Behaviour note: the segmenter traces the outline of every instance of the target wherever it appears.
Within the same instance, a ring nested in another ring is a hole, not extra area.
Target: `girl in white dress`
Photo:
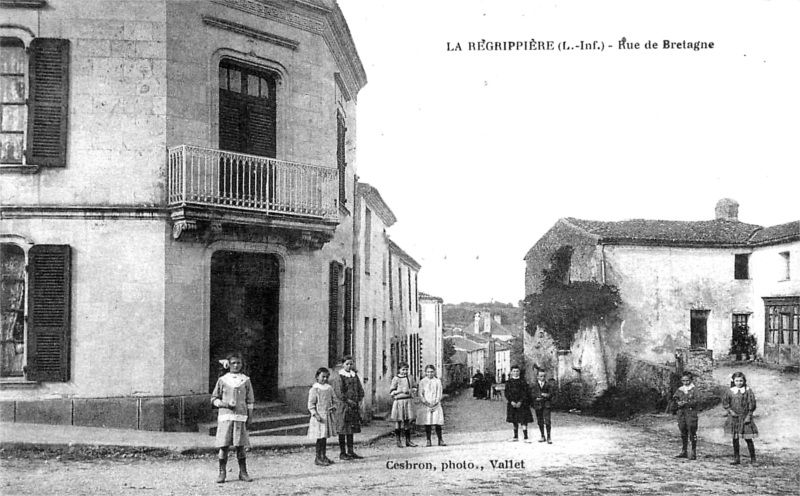
[[[328,369],[323,367],[318,369],[315,377],[317,382],[309,389],[308,406],[311,416],[309,423],[308,438],[316,440],[316,453],[315,464],[321,466],[327,466],[335,463],[326,456],[327,438],[337,435],[335,412],[334,390],[328,383],[330,373]]]
[[[224,483],[226,479],[228,453],[229,447],[233,446],[236,451],[239,468],[239,479],[246,482],[253,481],[247,472],[246,457],[246,448],[250,446],[248,430],[252,422],[252,416],[255,402],[253,388],[249,377],[241,372],[244,366],[244,361],[242,355],[238,353],[230,353],[223,363],[230,371],[218,379],[211,396],[211,404],[218,409],[218,423],[216,437],[216,446],[219,450],[218,458],[219,462],[219,473],[216,483]]]
[[[443,396],[443,389],[441,381],[436,375],[436,368],[432,365],[428,365],[425,370],[426,377],[419,382],[419,396],[421,400],[421,406],[418,410],[417,415],[417,425],[425,425],[426,440],[426,447],[432,447],[431,436],[432,425],[434,426],[438,440],[438,446],[446,446],[442,438],[442,426],[444,422],[443,410],[441,405],[441,401]]]

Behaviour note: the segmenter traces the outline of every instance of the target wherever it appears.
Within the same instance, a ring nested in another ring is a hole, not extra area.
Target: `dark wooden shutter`
[[[69,109],[68,103],[69,87],[69,40],[48,38],[34,38],[29,47],[29,91],[28,114],[28,134],[26,146],[26,159],[28,164],[53,167],[66,167],[67,129]]]
[[[346,140],[346,130],[344,118],[339,114],[337,114],[337,166],[339,174],[339,197],[340,205],[344,205],[347,203],[346,194],[346,179],[345,175],[346,167],[346,150],[345,146]]]
[[[240,100],[234,92],[224,90],[220,90],[219,125],[219,146],[220,150],[244,153],[245,149],[243,142],[244,131],[242,128],[241,115],[243,112],[243,106]]]
[[[333,366],[337,363],[338,357],[338,336],[340,308],[339,291],[339,286],[340,264],[336,262],[331,262],[329,274],[329,348],[329,366]]]
[[[353,344],[353,268],[345,268],[345,284],[344,307],[344,353],[350,355],[354,355]]]
[[[70,247],[66,245],[34,245],[29,252],[29,320],[27,346],[28,363],[27,376],[29,380],[52,382],[64,382],[69,380],[70,366],[69,362],[70,350],[70,299],[71,277]]]

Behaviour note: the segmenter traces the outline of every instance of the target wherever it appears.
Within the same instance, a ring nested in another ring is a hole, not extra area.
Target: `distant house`
[[[443,300],[444,299],[421,292],[419,294],[419,307],[421,348],[421,354],[423,366],[432,365],[436,368],[439,374],[442,374],[443,366],[443,329],[442,310]]]
[[[541,292],[543,270],[550,267],[551,257],[560,247],[571,246],[573,250],[569,266],[569,281],[597,281],[618,287],[623,301],[619,323],[608,329],[589,328],[581,330],[570,350],[561,350],[559,360],[540,329],[535,336],[526,335],[525,352],[532,362],[552,367],[559,361],[560,373],[578,372],[589,375],[601,389],[613,382],[615,358],[619,352],[627,352],[644,359],[662,363],[672,361],[677,348],[710,350],[715,356],[728,355],[735,329],[747,329],[757,340],[759,353],[771,363],[797,365],[800,361],[800,221],[769,227],[743,223],[738,220],[738,202],[725,198],[717,203],[715,220],[704,221],[672,221],[639,219],[609,222],[562,217],[526,254],[526,296]]]

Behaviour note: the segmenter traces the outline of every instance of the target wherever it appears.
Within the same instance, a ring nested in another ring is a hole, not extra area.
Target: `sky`
[[[563,217],[610,221],[629,219],[713,220],[715,203],[724,197],[738,200],[740,221],[768,226],[800,219],[798,192],[800,176],[800,1],[615,1],[339,0],[369,82],[357,96],[357,175],[377,188],[398,219],[387,234],[422,265],[419,277],[420,291],[444,298],[445,303],[496,301],[515,304],[524,297],[524,255],[548,229]],[[469,50],[480,42],[527,42],[553,40],[556,50]],[[663,49],[664,40],[714,43],[713,50]],[[573,47],[581,42],[603,44],[604,50],[557,50],[561,41]],[[619,48],[622,38],[640,48]],[[652,40],[659,48],[644,48]]]

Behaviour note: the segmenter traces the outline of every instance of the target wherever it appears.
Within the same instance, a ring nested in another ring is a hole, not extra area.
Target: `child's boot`
[[[426,447],[430,447],[432,446],[431,435],[431,426],[426,424],[425,428],[426,440]]]
[[[691,443],[691,454],[689,458],[691,460],[695,460],[697,459],[696,450],[697,439],[695,434],[695,436],[692,436]]]
[[[540,427],[539,428],[541,436],[539,442],[546,442],[545,433],[545,429],[543,424],[538,426]]]
[[[321,454],[320,459],[327,465],[335,464],[334,463],[334,461],[327,457],[327,440],[322,438],[321,443]]]
[[[396,445],[398,448],[402,448],[405,446],[402,444],[401,437],[401,429],[397,428],[398,429],[395,429],[396,441]]]
[[[354,438],[353,434],[348,434],[346,437],[347,449],[347,453],[348,457],[352,460],[363,459],[363,457],[359,455],[354,452]]]
[[[438,438],[438,446],[446,446],[446,445],[443,440],[442,435],[442,427],[438,425],[436,426],[435,426],[437,438]]]
[[[751,464],[755,464],[756,462],[756,455],[754,445],[752,441],[753,440],[746,440],[749,453],[750,457]]]
[[[738,465],[741,463],[740,458],[740,446],[738,438],[733,440],[734,456],[734,461],[730,463],[733,465]]]
[[[340,452],[339,459],[342,460],[349,460],[350,458],[347,452],[346,441],[346,436],[343,434],[339,434],[339,444]]]
[[[551,435],[551,427],[552,426],[548,425],[546,427],[546,434],[547,438],[546,440],[547,444],[552,444]]]
[[[682,444],[682,448],[680,454],[675,457],[677,458],[688,458],[687,451],[688,439],[688,435],[682,433],[681,438]]]
[[[253,480],[249,475],[247,471],[246,460],[245,456],[238,459],[239,471],[239,480],[246,482],[252,482]]]
[[[411,441],[411,429],[409,428],[410,429],[405,429],[405,433],[406,445],[409,447],[417,447],[417,445]]]
[[[321,465],[322,463],[322,458],[321,460],[322,454],[322,450],[320,442],[320,439],[317,439],[316,443],[315,464],[316,465]]]
[[[216,480],[216,483],[224,483],[226,479],[226,472],[227,458],[222,459],[221,457],[218,461],[219,463],[219,471],[218,476]]]

